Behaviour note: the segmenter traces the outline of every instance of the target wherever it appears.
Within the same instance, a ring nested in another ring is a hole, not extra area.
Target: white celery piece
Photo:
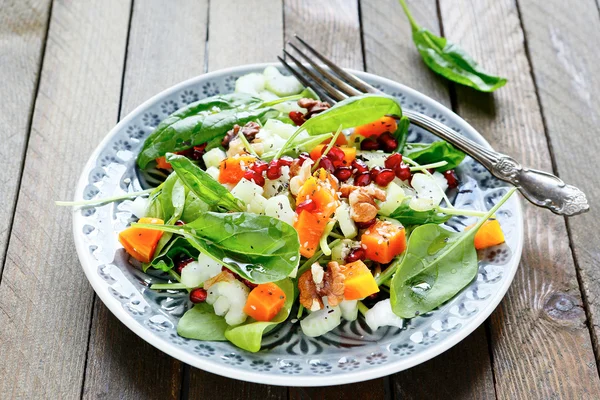
[[[221,162],[227,158],[226,153],[222,150],[218,148],[214,148],[206,152],[202,157],[204,162],[207,168],[214,167],[219,168]]]
[[[214,260],[210,257],[204,254],[200,254],[197,261],[190,262],[182,269],[181,276],[181,282],[187,287],[192,288],[197,287],[208,279],[219,274],[221,271],[222,265]]]
[[[358,300],[343,300],[339,305],[341,312],[343,318],[348,321],[353,321],[357,319],[358,315]]]
[[[437,172],[433,175],[429,175],[422,173],[418,173],[414,174],[411,183],[417,195],[411,199],[410,206],[413,209],[417,211],[426,211],[438,206],[444,197],[444,188],[447,188],[447,184],[441,185],[439,179],[434,176]]]
[[[246,179],[242,178],[235,187],[231,190],[231,194],[235,197],[241,200],[247,204],[249,212],[260,214],[264,213],[266,205],[266,199],[262,196],[264,189],[253,182]]]
[[[320,336],[336,328],[341,322],[341,311],[339,306],[329,306],[325,297],[323,300],[325,304],[323,309],[313,312],[302,320],[300,322],[301,328],[304,334],[310,337],[315,337]]]
[[[288,195],[277,195],[266,200],[264,212],[265,212],[265,215],[278,219],[288,224],[293,226],[296,217],[296,213],[292,209],[289,199]]]
[[[208,173],[211,177],[217,181],[219,180],[220,171],[218,167],[209,167],[206,169],[207,175]]]
[[[222,281],[213,285],[207,290],[208,294],[206,301],[208,304],[213,305],[214,310],[216,315],[224,316],[225,320],[228,325],[238,325],[242,323],[246,320],[247,316],[243,311],[246,302],[248,297],[249,291],[248,287],[238,280]]]
[[[283,122],[278,120],[270,119],[265,122],[263,129],[273,133],[277,135],[286,140],[297,130],[297,127]]]
[[[280,73],[278,69],[273,66],[270,66],[265,69],[263,73],[265,81],[265,88],[279,96],[284,97],[300,93],[304,88],[300,82],[294,76],[285,76]]]
[[[119,210],[128,211],[138,218],[144,218],[147,214],[147,210],[149,202],[148,198],[143,197],[139,196],[141,197],[137,197],[133,200],[126,200],[117,206]]]
[[[379,209],[379,214],[386,216],[388,216],[400,206],[402,202],[406,197],[404,189],[395,183],[391,181],[388,185],[386,189],[386,200],[379,203],[380,211]]]
[[[383,326],[395,326],[399,328],[403,328],[403,319],[393,313],[391,306],[390,298],[379,302],[374,305],[371,309],[366,312],[365,319],[370,328],[374,331]]]
[[[242,93],[246,93],[255,96],[260,96],[260,93],[265,90],[265,75],[258,73],[249,73],[251,74],[244,75],[240,77],[236,80],[235,88],[235,92]]]
[[[356,225],[352,219],[350,215],[350,206],[346,203],[342,202],[338,207],[335,212],[335,219],[337,219],[339,223],[341,230],[345,238],[352,238],[356,236],[358,232]]]

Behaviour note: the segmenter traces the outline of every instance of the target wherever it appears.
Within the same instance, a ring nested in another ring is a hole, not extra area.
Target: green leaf
[[[257,352],[260,350],[262,338],[265,331],[272,329],[276,325],[285,321],[288,317],[294,301],[294,285],[289,278],[275,283],[283,290],[286,296],[285,302],[283,307],[277,315],[269,322],[265,322],[250,320],[241,325],[233,327],[229,327],[225,332],[225,337],[235,345],[245,350],[252,352]]]
[[[396,152],[401,153],[406,143],[408,135],[408,130],[410,125],[410,121],[408,117],[402,116],[400,120],[397,125],[397,129],[394,135],[398,143],[396,150]]]
[[[169,152],[181,151],[203,143],[211,141],[217,138],[222,138],[227,131],[233,128],[235,124],[244,125],[248,122],[258,119],[265,119],[277,113],[269,108],[251,108],[263,102],[261,99],[255,98],[246,94],[237,93],[204,99],[177,112],[164,120],[146,140],[137,160],[138,166],[142,169],[146,167],[149,162]],[[216,112],[212,111],[215,106],[222,111]]]
[[[168,153],[167,160],[171,165],[177,175],[183,182],[198,198],[204,202],[211,208],[224,211],[241,211],[244,209],[242,201],[236,198],[224,187],[211,176],[193,163],[187,157]]]
[[[475,89],[484,92],[491,92],[505,85],[507,81],[505,78],[491,75],[486,72],[461,48],[457,45],[441,37],[435,35],[429,31],[418,25],[412,16],[404,0],[400,0],[400,3],[411,24],[413,40],[421,56],[428,67],[438,74],[452,81]]]
[[[162,237],[168,235],[171,240],[159,250],[156,250],[155,255],[151,263],[144,264],[144,271],[146,271],[150,266],[157,269],[167,272],[173,268],[177,258],[184,254],[191,258],[197,259],[199,254],[198,250],[191,245],[189,243],[186,239],[180,236],[172,237],[173,234],[169,232],[165,232]]]
[[[221,263],[234,272],[254,283],[262,283],[278,281],[287,277],[298,265],[300,260],[298,235],[293,227],[275,218],[249,213],[228,213],[224,214],[211,212],[202,213],[196,220],[182,226],[146,224],[135,224],[135,226],[169,232],[183,236],[194,248]]]
[[[437,225],[430,224],[419,226],[411,232],[407,248],[403,258],[392,280],[390,296],[393,312],[403,318],[412,318],[418,315],[431,311],[453,297],[476,277],[478,269],[477,253],[473,241],[474,235],[484,222],[498,210],[500,206],[505,203],[517,188],[513,188],[470,230],[457,233],[449,231]]]
[[[226,330],[228,326],[224,317],[215,314],[212,306],[206,303],[199,303],[185,313],[179,321],[177,327],[177,332],[180,336],[191,339],[211,341],[223,341],[227,340],[225,334]]]
[[[427,211],[414,211],[409,205],[411,198],[405,198],[402,202],[389,216],[389,217],[397,220],[406,226],[413,225],[436,224],[441,224],[449,220],[452,216],[437,212],[439,211],[435,208]]]
[[[311,136],[327,133],[335,132],[341,125],[343,129],[359,126],[373,121],[385,115],[391,115],[401,118],[402,114],[401,108],[394,98],[383,95],[364,94],[359,96],[350,97],[336,104],[327,110],[314,116],[305,122],[287,141],[278,152],[275,158],[279,158],[288,151],[295,139],[301,132],[305,131]]]
[[[191,191],[189,191],[186,197],[185,203],[181,217],[184,222],[191,221],[195,220],[200,214],[204,212],[209,211],[209,206]]]
[[[417,143],[412,143],[406,146],[402,154],[408,157],[419,164],[424,165],[442,161],[449,163],[442,167],[437,168],[437,170],[442,171],[450,170],[455,168],[464,160],[465,154],[448,143],[444,141],[438,141],[429,144]]]

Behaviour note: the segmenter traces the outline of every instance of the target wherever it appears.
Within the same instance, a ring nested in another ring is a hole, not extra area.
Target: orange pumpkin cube
[[[141,262],[147,263],[152,260],[158,243],[163,234],[162,231],[144,228],[134,227],[130,227],[119,233],[119,241],[130,255],[137,260]],[[154,224],[163,225],[164,221],[157,218],[141,218],[138,222],[142,224]]]
[[[355,127],[354,129],[354,133],[365,137],[378,136],[385,132],[394,133],[397,129],[397,124],[396,120],[392,117],[388,116],[383,116],[377,120],[367,124]]]
[[[363,262],[359,260],[345,265],[342,269],[342,271],[345,277],[344,284],[344,298],[347,300],[355,300],[364,298],[372,294],[379,292],[379,288],[371,272]]]
[[[219,170],[220,170],[219,177],[219,182],[224,183],[237,184],[242,178],[246,170],[256,161],[256,157],[243,155],[228,158],[224,160],[220,163]]]
[[[366,258],[378,262],[385,264],[391,262],[394,257],[403,252],[406,248],[406,239],[404,227],[387,221],[378,221],[366,230],[361,237],[361,245],[365,248]]]
[[[244,309],[245,313],[256,320],[266,322],[271,321],[279,312],[283,308],[286,298],[286,296],[282,289],[274,283],[266,283],[264,284],[260,284],[251,291],[247,299]]]
[[[329,222],[329,218],[319,213],[312,213],[305,210],[300,213],[294,226],[298,234],[300,245],[300,251],[301,255],[307,258],[312,257],[318,248],[320,239],[324,232],[327,224]]]
[[[483,249],[501,244],[505,242],[505,239],[499,222],[495,219],[491,219],[484,222],[484,223],[479,229],[476,233],[474,237],[474,245],[477,250]],[[472,226],[467,228],[468,229],[472,229]]]

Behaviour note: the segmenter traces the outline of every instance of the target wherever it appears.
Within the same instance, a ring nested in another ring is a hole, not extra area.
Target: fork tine
[[[354,96],[362,94],[361,92],[352,87],[342,80],[332,74],[326,70],[313,60],[304,53],[296,46],[293,43],[289,42],[287,43],[305,60],[318,72],[325,77],[331,81],[334,85],[348,96]]]
[[[321,86],[321,89],[327,93],[332,98],[337,101],[341,101],[347,97],[345,94],[334,87],[328,82],[307,68],[297,59],[287,51],[284,49],[283,51],[285,55],[289,57],[292,62],[305,74],[309,76],[312,81]]]
[[[295,34],[295,38],[301,43],[313,54],[325,64],[333,71],[346,81],[351,84],[357,89],[365,93],[375,93],[379,94],[381,92],[372,86],[363,81],[339,67],[331,61],[324,56],[318,52],[311,46],[301,38]]]
[[[313,84],[299,72],[292,67],[281,57],[277,56],[278,59],[287,70],[301,82],[303,86],[312,88],[317,94],[320,98],[328,101],[333,103],[337,102],[329,96],[324,92],[316,85]]]

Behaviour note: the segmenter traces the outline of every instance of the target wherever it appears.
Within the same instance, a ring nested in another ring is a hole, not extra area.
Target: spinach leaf
[[[237,199],[224,187],[211,176],[189,160],[184,156],[168,153],[167,160],[171,165],[177,175],[183,182],[198,198],[204,202],[211,208],[223,211],[242,211],[244,208],[243,202]]]
[[[442,171],[450,170],[455,168],[462,162],[466,155],[461,151],[457,149],[447,142],[443,141],[439,141],[428,144],[416,143],[412,143],[406,146],[402,154],[405,155],[414,161],[422,165],[443,161],[448,162],[445,166],[437,168],[437,170]]]
[[[400,120],[397,125],[397,129],[394,135],[398,143],[396,150],[396,152],[401,153],[406,143],[408,135],[408,131],[410,123],[410,121],[407,116],[402,116]]]
[[[177,327],[177,332],[180,336],[191,339],[211,341],[226,341],[225,333],[228,326],[224,317],[215,314],[212,306],[206,303],[199,303],[185,313],[179,321]]]
[[[146,167],[148,163],[156,158],[164,155],[168,152],[175,152],[184,150],[196,145],[211,141],[217,138],[222,138],[228,130],[232,129],[235,124],[244,125],[250,121],[260,120],[264,122],[268,118],[278,113],[270,108],[252,108],[247,106],[235,108],[226,109],[216,113],[202,113],[188,116],[178,119],[173,118],[171,123],[157,129],[151,136],[147,138],[137,160],[138,166],[142,169]],[[262,100],[252,98],[253,104],[257,104]]]
[[[430,224],[419,226],[412,231],[405,254],[392,280],[390,296],[393,312],[403,318],[412,318],[420,314],[428,312],[439,306],[454,296],[474,279],[477,274],[478,266],[477,254],[473,241],[474,235],[484,222],[494,214],[499,208],[514,192],[517,188],[513,188],[470,230],[457,233],[449,231],[437,225]]]
[[[189,191],[186,197],[185,203],[181,217],[184,222],[192,221],[196,219],[200,214],[204,212],[209,211],[209,206],[191,191]]]
[[[275,218],[249,213],[221,213],[207,212],[199,215],[197,219],[185,225],[180,226],[147,224],[135,224],[135,226],[169,232],[183,236],[194,248],[226,266],[229,269],[254,283],[262,283],[278,281],[287,277],[298,265],[300,260],[298,235],[293,227]]]
[[[176,259],[182,255],[186,255],[188,257],[198,259],[199,251],[191,245],[189,243],[186,239],[180,236],[177,236],[164,245],[160,251],[156,250],[153,260],[149,263],[143,264],[143,269],[145,273],[149,267],[152,267],[167,272],[175,266]],[[169,232],[164,232],[163,237],[168,234],[170,240],[173,234]]]
[[[385,115],[392,115],[402,118],[402,110],[399,104],[391,97],[383,95],[364,94],[359,96],[350,97],[336,104],[327,110],[309,119],[301,126],[292,135],[282,147],[274,158],[279,158],[290,149],[290,145],[302,131],[306,131],[311,137],[319,134],[335,132],[341,125],[343,129],[349,128],[365,124],[373,121]]]
[[[411,198],[405,198],[402,202],[389,216],[389,217],[397,220],[406,226],[411,225],[440,224],[449,220],[452,216],[437,212],[436,208],[426,211],[414,211],[409,205]]]
[[[283,290],[286,296],[285,302],[283,307],[277,315],[269,322],[264,322],[252,320],[248,321],[241,325],[230,327],[225,331],[225,337],[235,345],[245,350],[252,352],[259,352],[261,345],[262,337],[267,329],[271,329],[276,325],[284,321],[288,318],[294,299],[294,286],[290,278],[275,283]]]
[[[484,92],[491,92],[505,85],[507,81],[505,78],[491,75],[482,70],[480,66],[461,48],[457,45],[433,34],[429,31],[418,25],[412,16],[404,0],[399,1],[406,15],[410,22],[412,29],[413,41],[427,66],[436,73],[452,81],[475,89]]]

